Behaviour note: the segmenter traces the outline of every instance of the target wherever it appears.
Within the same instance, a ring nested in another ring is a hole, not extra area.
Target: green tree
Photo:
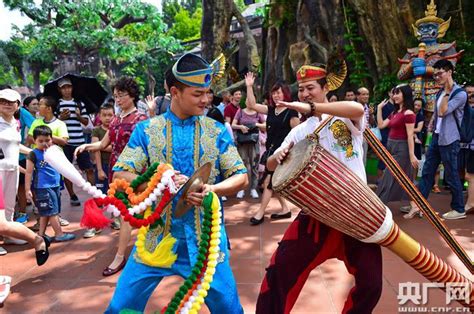
[[[179,43],[166,32],[167,28],[163,22],[160,14],[156,7],[138,0],[102,0],[74,1],[68,2],[56,0],[44,0],[39,4],[32,0],[4,0],[5,5],[11,9],[18,9],[34,21],[22,30],[17,30],[16,38],[24,44],[25,59],[37,68],[48,69],[54,65],[54,70],[57,76],[66,70],[91,75],[98,75],[111,79],[123,73],[134,75],[144,84],[149,79],[143,79],[151,69],[157,66],[157,60],[162,60],[161,53],[169,58],[169,54],[175,52],[180,48]],[[39,85],[42,71],[38,71],[34,77],[35,85]]]
[[[202,8],[198,8],[191,16],[189,11],[181,7],[174,17],[174,23],[172,27],[169,32],[170,35],[174,37],[183,41],[195,40],[200,38],[200,34],[202,15]]]
[[[169,35],[173,36],[178,39],[184,41],[194,40],[200,38],[200,33],[202,18],[202,5],[200,1],[192,0],[163,0],[163,21],[167,24],[169,31]]]

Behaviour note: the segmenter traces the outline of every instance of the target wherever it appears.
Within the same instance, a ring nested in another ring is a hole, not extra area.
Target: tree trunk
[[[356,52],[362,54],[367,66],[369,88],[378,83],[380,79],[390,74],[395,74],[400,67],[396,59],[404,57],[407,47],[416,47],[418,42],[413,33],[411,25],[417,20],[425,16],[426,6],[430,0],[417,1],[399,0],[374,1],[370,0],[304,0],[292,1],[270,0],[266,28],[263,32],[266,36],[263,43],[264,49],[264,68],[263,87],[266,92],[276,80],[283,79],[289,83],[294,82],[294,73],[302,64],[315,62],[326,63],[327,56],[336,48],[344,47],[349,42],[343,37],[346,32],[345,23],[344,8],[352,10],[352,22],[356,23],[355,33],[362,39],[355,44]],[[436,1],[438,17],[445,19],[452,17],[451,27],[447,32],[452,35],[456,35],[456,27],[462,35],[462,28],[460,24],[460,4],[459,0]],[[472,1],[462,1],[462,8],[465,12],[469,12]],[[472,28],[467,27],[468,32],[467,37],[472,36]],[[353,66],[349,60],[349,76]],[[439,39],[438,42],[446,42],[446,39]],[[346,79],[345,86],[349,84]]]
[[[154,77],[153,73],[152,73],[150,68],[147,68],[148,86],[148,94],[153,96],[154,98],[154,94],[156,85],[156,81]]]
[[[224,47],[229,41],[230,26],[232,15],[232,8],[233,0],[203,0],[203,13],[201,31],[201,46],[202,55],[206,60],[211,61],[220,53],[223,51]]]
[[[242,15],[234,1],[232,1],[232,10],[234,15],[238,21],[242,29],[244,35],[244,39],[247,50],[247,67],[250,72],[257,72],[259,68],[260,64],[260,57],[257,44],[255,39],[249,26],[246,19]]]
[[[40,76],[41,70],[40,68],[36,66],[32,66],[33,78],[33,90],[35,94],[41,93],[40,92]]]
[[[201,30],[201,53],[204,59],[211,61],[224,51],[226,46],[230,45],[229,41],[230,27],[232,16],[232,8],[233,0],[203,0],[202,3],[203,12]],[[226,83],[224,78],[217,82],[216,86],[214,86],[215,90],[220,90],[224,88]]]
[[[269,90],[274,83],[279,80],[293,81],[295,77],[294,72],[291,67],[290,53],[289,49],[290,45],[296,42],[296,26],[297,26],[295,14],[291,12],[296,12],[297,5],[297,1],[292,1],[281,4],[271,0],[268,19],[269,21],[269,26],[264,32],[265,36],[263,42],[263,58],[264,62],[263,71],[263,82],[262,86],[264,93]]]

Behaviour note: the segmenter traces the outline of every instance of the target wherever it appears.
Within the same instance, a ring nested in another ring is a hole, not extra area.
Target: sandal
[[[432,192],[436,194],[440,194],[441,192],[441,190],[440,190],[438,185],[434,185],[432,191]]]

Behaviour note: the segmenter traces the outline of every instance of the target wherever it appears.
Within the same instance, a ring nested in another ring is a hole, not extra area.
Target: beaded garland
[[[171,166],[167,164],[162,164],[154,163],[145,173],[139,176],[130,183],[122,179],[115,179],[110,185],[108,192],[109,197],[115,196],[123,200],[129,209],[128,210],[131,215],[142,213],[158,199],[166,188],[170,189],[174,194],[177,190],[172,179],[174,172]],[[138,186],[146,182],[148,182],[146,190],[137,195],[134,192]],[[123,190],[127,196],[127,200],[126,201],[122,194],[116,194],[118,189]],[[131,207],[128,205],[130,204],[134,205]]]
[[[167,314],[176,313],[198,313],[206,297],[216,271],[217,261],[219,256],[220,232],[221,228],[220,223],[222,216],[220,205],[217,195],[213,192],[209,192],[205,197],[203,201],[203,210],[204,212],[202,226],[202,232],[199,247],[197,261],[191,271],[191,274],[184,282],[170,302],[161,312]]]
[[[216,269],[220,250],[219,247],[221,234],[220,232],[221,228],[220,223],[222,216],[221,209],[218,197],[214,192],[210,192],[204,198],[202,207],[203,211],[202,231],[199,245],[197,261],[191,271],[190,275],[183,283],[167,306],[161,312],[167,314],[174,313],[198,313],[202,306],[210,288]],[[145,249],[145,244],[146,234],[155,222],[163,222],[160,217],[165,205],[171,198],[171,193],[169,189],[165,189],[162,197],[159,203],[153,212],[149,210],[145,213],[143,218],[135,218],[127,209],[127,204],[129,207],[131,202],[130,190],[126,188],[124,192],[117,192],[115,188],[108,192],[108,197],[95,199],[97,206],[104,206],[111,205],[116,207],[125,220],[135,227],[140,228],[137,238],[136,245],[138,255],[146,264],[161,268],[163,263],[173,263],[177,256],[167,256],[165,261],[158,259],[156,254],[149,252]],[[144,174],[136,178],[129,186],[134,189],[157,174],[153,174],[149,168]],[[120,313],[133,313],[134,311],[126,309]],[[153,165],[153,169],[158,169],[159,165]],[[172,246],[175,242],[167,241]],[[114,196],[111,196],[112,192],[114,192]],[[118,183],[115,187],[119,187]]]

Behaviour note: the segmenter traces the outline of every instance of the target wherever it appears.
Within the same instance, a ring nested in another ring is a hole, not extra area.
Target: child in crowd
[[[33,132],[36,127],[41,126],[47,126],[51,129],[52,133],[52,138],[53,144],[57,145],[61,147],[67,144],[67,141],[69,137],[66,124],[54,116],[54,113],[56,109],[57,102],[53,97],[45,96],[41,96],[39,103],[38,109],[38,113],[41,118],[34,120],[29,129],[27,143],[35,147],[33,136]],[[65,219],[59,217],[60,222],[61,226],[66,226],[70,223]],[[37,222],[32,229],[38,232],[39,228],[39,222]]]
[[[24,108],[28,110],[33,117],[37,117],[37,116],[39,113],[39,100],[34,96],[28,96],[23,100],[23,104]]]
[[[96,164],[95,175],[96,187],[106,194],[109,187],[107,174],[109,171],[109,162],[112,149],[112,145],[110,143],[105,149],[94,152],[95,160]],[[114,117],[114,106],[110,104],[106,103],[100,107],[98,116],[100,117],[101,125],[95,127],[92,132],[92,143],[99,142],[103,139],[106,133],[109,129],[109,126]],[[85,238],[89,238],[93,237],[102,230],[93,228],[86,231],[83,236]],[[112,224],[112,228],[116,230],[120,229],[120,223],[118,219],[115,219]]]
[[[40,222],[39,235],[44,236],[49,222],[55,233],[54,241],[59,242],[69,241],[74,239],[76,235],[69,233],[63,233],[59,220],[59,214],[61,205],[60,188],[60,174],[44,160],[44,153],[47,148],[53,144],[53,138],[52,131],[48,126],[45,125],[36,127],[33,131],[33,137],[36,148],[28,155],[27,162],[27,166],[25,178],[25,186],[27,198],[32,201],[33,197],[32,188],[35,195],[35,204],[39,211],[40,217]]]
[[[39,126],[47,126],[51,129],[52,133],[52,140],[53,144],[60,146],[66,145],[69,137],[66,124],[62,121],[58,119],[54,116],[54,113],[56,105],[56,101],[53,97],[45,96],[40,99],[38,110],[39,115],[42,117],[34,120],[29,129],[28,138],[28,144],[34,144],[33,133],[34,129]]]

